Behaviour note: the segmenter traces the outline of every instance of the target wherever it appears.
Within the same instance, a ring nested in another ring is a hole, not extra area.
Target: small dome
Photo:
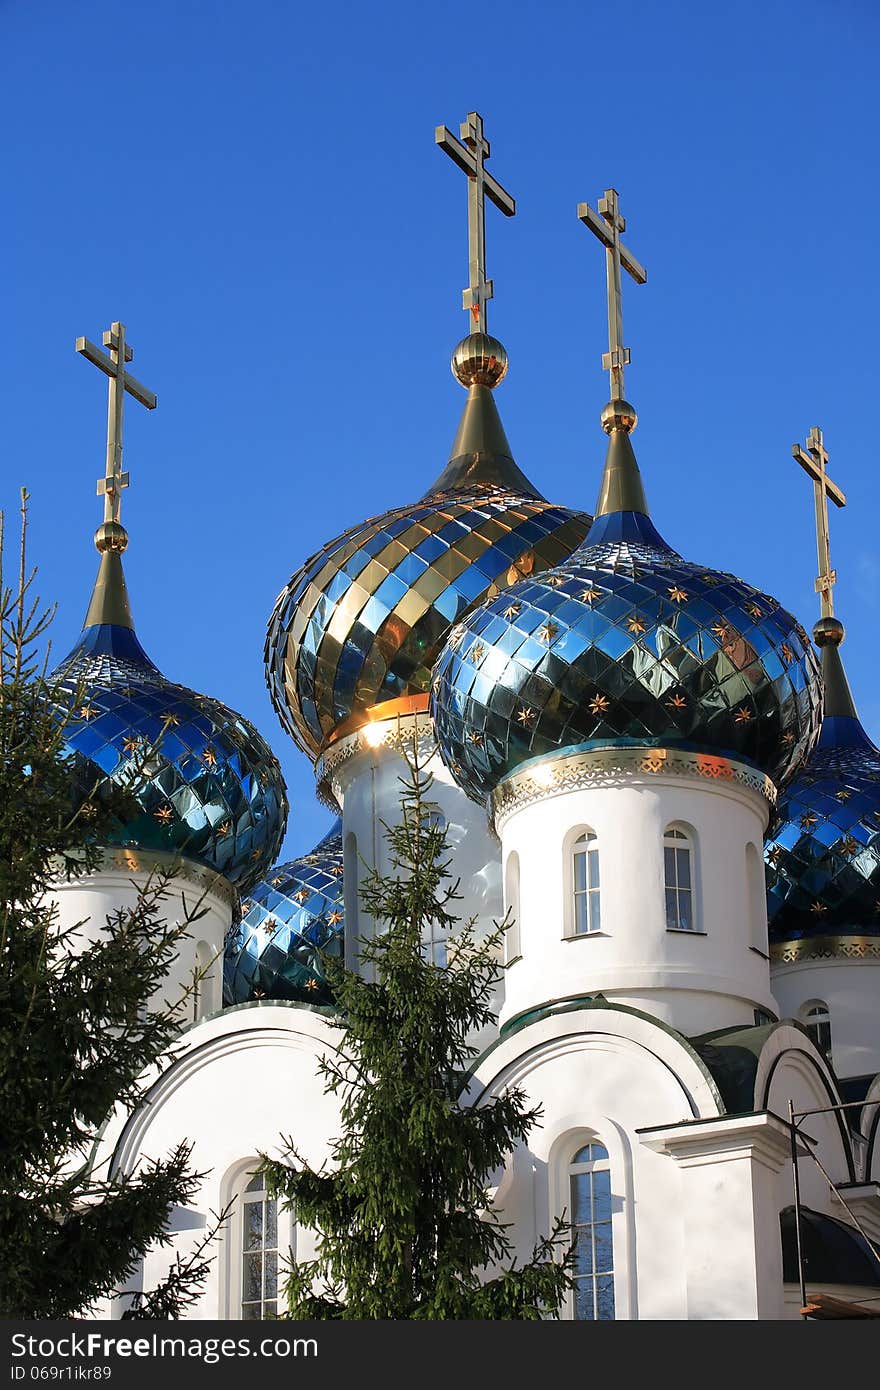
[[[267,679],[273,704],[285,729],[302,749],[316,758],[329,737],[346,721],[360,722],[373,707],[410,696],[427,697],[432,668],[452,626],[480,602],[523,576],[559,563],[584,539],[591,519],[585,514],[546,502],[514,463],[491,391],[507,370],[503,345],[484,334],[473,334],[457,346],[453,366],[469,395],[449,463],[427,494],[418,502],[392,510],[348,530],[324,546],[293,574],[277,599],[268,627],[265,654]]]
[[[131,627],[109,622],[87,626],[73,650],[53,674],[61,691],[69,696],[64,752],[69,761],[76,800],[86,799],[104,781],[132,790],[138,809],[136,817],[120,827],[111,842],[142,849],[176,852],[222,874],[242,891],[262,876],[277,855],[284,835],[288,806],[281,769],[266,741],[249,722],[220,703],[167,680],[147,656]]]
[[[780,801],[775,824],[765,846],[770,946],[829,937],[880,936],[880,752],[869,738],[856,715],[838,651],[844,628],[834,619],[824,619],[813,631],[821,650],[826,689],[826,711],[818,744],[799,776],[790,783]]]
[[[476,609],[455,629],[437,663],[432,690],[432,711],[444,760],[469,796],[483,802],[502,779],[527,760],[582,746],[677,746],[729,756],[753,764],[779,783],[796,770],[814,745],[819,729],[821,691],[816,660],[805,631],[776,601],[736,577],[685,561],[665,543],[649,518],[628,434],[635,414],[629,406],[611,419],[609,454],[597,518],[581,548],[554,569],[531,576]]]
[[[342,825],[338,820],[312,853],[277,867],[253,889],[242,907],[242,919],[228,934],[224,958],[224,1004],[239,1004],[262,998],[291,1000],[325,1005],[333,1003],[319,953],[324,952],[342,958],[344,937]]]

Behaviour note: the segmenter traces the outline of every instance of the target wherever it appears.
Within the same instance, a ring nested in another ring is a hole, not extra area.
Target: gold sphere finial
[[[638,419],[635,409],[631,404],[620,398],[614,398],[605,406],[600,417],[603,430],[610,435],[615,429],[628,434],[635,429]]]
[[[466,388],[478,383],[493,389],[505,378],[509,364],[508,353],[499,340],[481,331],[469,335],[460,341],[452,354],[451,367],[454,376]]]
[[[128,535],[126,529],[121,523],[113,521],[106,521],[97,528],[94,539],[95,546],[99,553],[111,552],[119,554],[123,553],[127,547],[128,541]]]
[[[813,640],[820,649],[828,646],[839,647],[844,640],[845,630],[843,623],[834,616],[822,617],[813,627]]]

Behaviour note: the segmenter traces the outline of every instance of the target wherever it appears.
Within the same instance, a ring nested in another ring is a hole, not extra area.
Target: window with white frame
[[[244,1320],[259,1320],[278,1313],[278,1269],[279,1255],[278,1232],[278,1204],[276,1199],[268,1197],[263,1176],[258,1174],[248,1183],[241,1196],[241,1282],[240,1317]]]
[[[830,1011],[826,1001],[814,1000],[803,1006],[801,1017],[808,1033],[817,1048],[830,1060],[832,1043]]]
[[[574,1320],[613,1320],[615,1316],[611,1175],[609,1156],[606,1147],[593,1139],[577,1151],[569,1167],[569,1202],[573,1253],[571,1311]]]
[[[691,837],[683,827],[670,826],[665,830],[663,843],[664,853],[666,923],[667,930],[688,931],[697,931],[695,911],[693,845]]]
[[[572,904],[571,935],[578,936],[599,932],[601,928],[600,876],[598,843],[596,834],[588,828],[580,834],[571,847],[571,882]]]

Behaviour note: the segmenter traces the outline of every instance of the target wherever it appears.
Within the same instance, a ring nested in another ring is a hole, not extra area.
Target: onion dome
[[[325,837],[310,854],[277,867],[251,890],[250,896],[242,905],[242,919],[227,936],[224,960],[224,1004],[233,1005],[263,998],[291,1000],[326,1005],[332,1003],[320,953],[342,958],[344,937],[342,825],[338,819]]]
[[[814,627],[814,638],[821,651],[825,693],[825,713],[818,744],[800,775],[788,785],[779,804],[776,822],[765,849],[771,954],[786,959],[786,943],[794,949],[788,954],[865,955],[865,948],[856,938],[880,937],[880,754],[858,719],[839,653],[845,629],[835,617],[825,617]]]
[[[285,729],[302,749],[315,758],[333,735],[354,731],[377,706],[388,705],[388,715],[427,706],[432,667],[453,625],[482,601],[522,577],[559,563],[583,540],[590,522],[588,515],[548,503],[515,464],[492,393],[507,372],[507,353],[498,340],[483,333],[472,333],[455,348],[451,369],[469,393],[447,467],[420,500],[359,524],[330,541],[294,573],[278,597],[269,624],[265,650],[267,680],[273,704]]]
[[[530,576],[477,608],[454,630],[436,665],[431,707],[443,756],[460,785],[476,800],[484,801],[499,783],[525,761],[572,749],[617,746],[679,747],[728,756],[753,765],[779,783],[796,771],[816,742],[821,711],[821,689],[815,657],[803,627],[773,599],[730,574],[686,561],[665,542],[651,521],[630,437],[637,415],[625,401],[616,398],[604,410],[601,423],[610,438],[596,518],[587,539],[569,559],[551,570]]]
[[[137,810],[112,838],[115,844],[179,854],[219,873],[243,891],[260,878],[276,858],[284,835],[288,806],[281,769],[266,741],[248,721],[222,704],[167,679],[145,653],[134,631],[121,561],[128,537],[120,522],[101,525],[94,539],[102,560],[81,638],[53,674],[65,703],[66,726],[64,751],[69,760],[75,799],[85,799],[103,784],[115,784],[131,792]]]

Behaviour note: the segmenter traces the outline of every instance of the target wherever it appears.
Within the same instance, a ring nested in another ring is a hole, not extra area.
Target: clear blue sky
[[[760,3],[512,3],[473,6],[153,0],[149,4],[0,0],[0,99],[7,140],[2,259],[6,277],[0,506],[14,513],[21,483],[32,491],[31,550],[45,598],[59,601],[54,641],[59,657],[76,639],[95,572],[96,478],[104,471],[105,379],[72,348],[122,318],[135,348],[134,372],[160,396],[155,413],[130,403],[126,427],[128,579],[140,639],[167,675],[223,700],[254,721],[280,755],[292,799],[286,854],[309,850],[330,819],[314,799],[311,768],[276,724],[262,677],[262,638],[275,595],[302,560],[347,525],[420,495],[445,463],[463,400],[447,361],[467,322],[458,305],[467,278],[465,177],[433,146],[433,127],[481,111],[492,146],[491,169],[519,201],[515,220],[487,210],[489,271],[497,287],[489,324],[509,348],[512,369],[497,398],[519,464],[552,500],[593,508],[603,456],[604,271],[599,247],[575,217],[576,202],[619,188],[631,249],[649,268],[649,284],[626,289],[627,392],[641,414],[635,442],[657,525],[688,558],[736,572],[775,595],[810,627],[817,613],[811,488],[789,452],[819,422],[850,506],[832,519],[838,609],[850,632],[844,654],[860,713],[875,739],[880,735],[876,653],[880,566],[876,421],[878,292],[877,77],[880,31],[875,0],[764,0]]]

